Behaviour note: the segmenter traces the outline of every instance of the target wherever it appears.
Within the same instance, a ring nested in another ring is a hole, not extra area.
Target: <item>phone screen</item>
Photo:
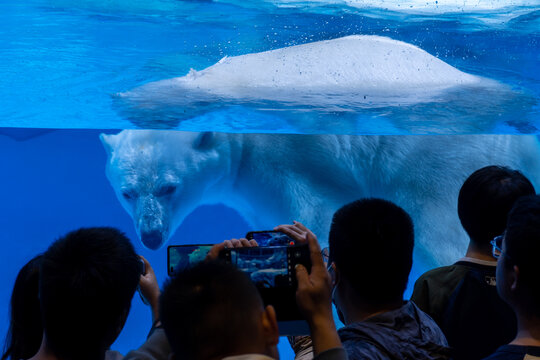
[[[168,257],[167,255],[168,273],[170,275],[179,272],[191,267],[198,262],[203,261],[213,245],[173,245],[168,247]]]
[[[292,335],[305,334],[307,326],[296,304],[295,296],[296,292],[295,264],[303,264],[310,272],[311,266],[309,249],[306,243],[302,245],[295,245],[263,247],[251,247],[224,249],[220,254],[220,258],[235,265],[241,270],[248,274],[258,289],[265,305],[274,305],[280,329],[280,335]]]
[[[277,231],[269,230],[271,231],[256,231],[250,232],[246,234],[246,238],[250,240],[252,239],[256,241],[260,247],[275,246],[281,246],[294,245],[295,241],[287,235],[281,232]]]
[[[225,249],[220,255],[225,261],[234,264],[235,266],[249,275],[251,279],[259,289],[272,288],[287,288],[296,289],[295,276],[295,268],[296,264],[303,264],[310,268],[309,250],[306,244],[302,245],[262,247],[252,247]]]
[[[288,259],[287,248],[274,248],[255,247],[251,248],[244,248],[240,251],[231,248],[230,257],[230,262],[235,265],[241,270],[249,274],[252,280],[258,288],[272,288],[289,286],[291,279],[288,270]]]

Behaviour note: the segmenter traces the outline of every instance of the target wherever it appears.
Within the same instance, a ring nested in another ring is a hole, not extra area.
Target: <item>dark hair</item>
[[[219,262],[203,262],[178,274],[166,282],[160,301],[160,317],[173,352],[179,359],[194,359],[211,358],[219,356],[224,357],[235,354],[246,344],[250,343],[252,338],[257,335],[256,317],[263,309],[262,301],[257,290],[248,275],[239,270],[232,265]]]
[[[28,359],[37,353],[41,345],[43,334],[43,329],[41,321],[41,316],[38,293],[39,289],[39,270],[41,262],[43,256],[40,254],[32,259],[25,265],[21,269],[18,274],[13,289],[10,305],[10,316],[11,320],[4,348],[4,353],[1,359],[4,360],[8,358],[19,360],[20,359]]]
[[[342,276],[346,278],[361,299],[369,304],[382,304],[390,302],[402,297],[407,284],[408,278],[412,265],[412,253],[414,245],[414,230],[411,218],[403,209],[388,201],[380,199],[362,199],[343,206],[334,214],[329,235],[330,261],[335,263]]]
[[[509,265],[518,265],[520,272],[520,278],[526,298],[526,302],[530,307],[530,312],[540,317],[540,284],[538,280],[540,277],[540,268],[538,265],[538,257],[540,253],[540,196],[530,196],[519,199],[511,211],[508,218],[508,223],[505,235],[505,251],[507,255],[504,262]]]
[[[462,225],[473,243],[487,247],[493,238],[502,234],[506,226],[507,217],[515,201],[521,196],[534,195],[535,191],[533,185],[521,172],[501,166],[487,166],[476,171],[467,178],[460,190],[458,200],[458,214]]]
[[[141,270],[140,261],[129,239],[121,232],[114,228],[103,227],[99,228],[84,228],[71,232],[54,242],[45,253],[42,263],[40,282],[40,300],[44,330],[46,337],[46,344],[50,351],[64,360],[87,359],[102,359],[106,350],[114,341],[123,325],[129,311],[132,298],[139,282]]]

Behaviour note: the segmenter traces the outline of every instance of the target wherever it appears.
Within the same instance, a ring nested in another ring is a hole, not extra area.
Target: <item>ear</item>
[[[335,287],[340,281],[340,272],[335,263],[333,262],[332,261],[331,268],[332,266],[333,275],[331,276],[332,280],[332,287]]]
[[[116,135],[110,135],[102,133],[99,137],[106,151],[108,156],[111,156],[116,146],[118,141]]]
[[[212,147],[214,140],[214,132],[203,132],[198,135],[193,144],[193,148],[199,150],[206,150]]]
[[[514,264],[513,269],[513,273],[511,274],[510,283],[510,289],[513,293],[514,292],[517,290],[520,283],[520,271],[518,266]]]
[[[267,345],[272,346],[277,346],[279,339],[279,331],[278,327],[276,314],[275,310],[272,305],[268,305],[264,310],[262,316],[262,322],[264,334],[264,338],[267,339]]]

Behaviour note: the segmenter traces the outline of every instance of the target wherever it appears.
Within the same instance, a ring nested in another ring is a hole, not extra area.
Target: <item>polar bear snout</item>
[[[141,232],[141,240],[144,246],[151,250],[156,250],[158,249],[165,243],[166,239],[164,239],[163,234],[159,231],[152,231],[148,232]]]
[[[149,196],[139,199],[137,209],[137,216],[136,225],[143,245],[149,249],[154,250],[159,249],[168,240],[169,232],[169,226],[168,215],[164,208],[156,198],[152,196]]]
[[[150,216],[144,216],[140,219],[138,228],[141,240],[144,246],[152,250],[156,250],[160,248],[168,239],[168,226],[164,226],[161,219],[154,218]]]

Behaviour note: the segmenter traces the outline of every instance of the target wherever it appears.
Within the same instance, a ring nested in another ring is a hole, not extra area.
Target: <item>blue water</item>
[[[162,128],[240,132],[340,133],[385,134],[466,133],[540,133],[540,1],[530,1],[524,6],[486,8],[453,6],[447,7],[429,1],[422,5],[388,3],[384,6],[360,7],[360,1],[305,2],[237,1],[117,0],[105,1],[27,0],[23,1],[0,1],[0,129],[11,136],[0,136],[0,198],[3,204],[0,214],[2,263],[0,302],[0,337],[2,341],[8,325],[7,309],[14,279],[21,266],[61,235],[80,226],[113,225],[126,232],[138,249],[154,266],[161,283],[166,277],[166,251],[149,251],[140,245],[131,219],[121,206],[105,176],[105,153],[98,139],[99,129]],[[264,51],[355,34],[380,35],[414,44],[462,71],[492,79],[506,85],[510,90],[503,99],[490,92],[480,96],[458,91],[432,103],[422,103],[412,106],[381,106],[342,112],[321,113],[316,111],[262,111],[247,104],[219,107],[190,119],[178,120],[178,108],[164,106],[154,113],[139,111],[116,101],[114,95],[151,82],[185,75],[191,68],[202,70],[224,57]],[[211,243],[242,235],[251,229],[237,213],[221,205],[201,207],[188,217],[168,243]],[[127,325],[113,348],[125,352],[141,344],[150,325],[150,312],[135,296]],[[283,358],[287,359],[286,346],[281,346]],[[82,130],[40,130],[49,128]]]
[[[161,285],[167,275],[166,248],[159,251],[146,250],[139,241],[131,218],[122,208],[105,176],[104,167],[106,155],[98,138],[100,131],[90,130],[64,130],[51,132],[25,141],[18,141],[10,137],[0,136],[0,166],[2,173],[0,196],[2,203],[0,222],[3,272],[0,278],[3,285],[0,289],[0,338],[2,345],[8,325],[8,306],[14,281],[20,268],[39,252],[43,252],[55,239],[76,228],[84,226],[114,226],[124,231],[133,242],[137,252],[147,258],[152,264]],[[205,206],[195,211],[176,232],[169,244],[190,243],[216,243],[228,238],[243,236],[251,228],[235,212],[223,206]],[[113,348],[124,353],[142,344],[151,326],[151,311],[135,295],[127,324]],[[207,225],[208,219],[212,219],[212,226]]]
[[[484,9],[477,6],[442,6],[443,2],[425,2],[431,6],[391,6],[364,8],[356,5],[369,2],[310,2],[230,1],[94,1],[30,0],[22,2],[0,2],[0,50],[2,54],[0,65],[0,126],[55,128],[174,128],[186,130],[217,130],[238,132],[359,133],[523,133],[538,132],[540,120],[539,106],[540,92],[540,1],[524,2],[528,5]],[[315,111],[258,111],[241,103],[231,107],[218,108],[190,119],[178,120],[179,109],[165,106],[154,112],[139,111],[116,104],[112,95],[129,90],[149,82],[186,75],[190,68],[201,70],[217,62],[223,57],[258,52],[321,40],[336,38],[352,34],[381,35],[413,44],[463,71],[495,80],[506,85],[511,92],[504,94],[472,94],[462,90],[447,94],[435,102],[406,106],[380,106],[343,112],[322,113]],[[499,5],[499,0],[482,3]]]

